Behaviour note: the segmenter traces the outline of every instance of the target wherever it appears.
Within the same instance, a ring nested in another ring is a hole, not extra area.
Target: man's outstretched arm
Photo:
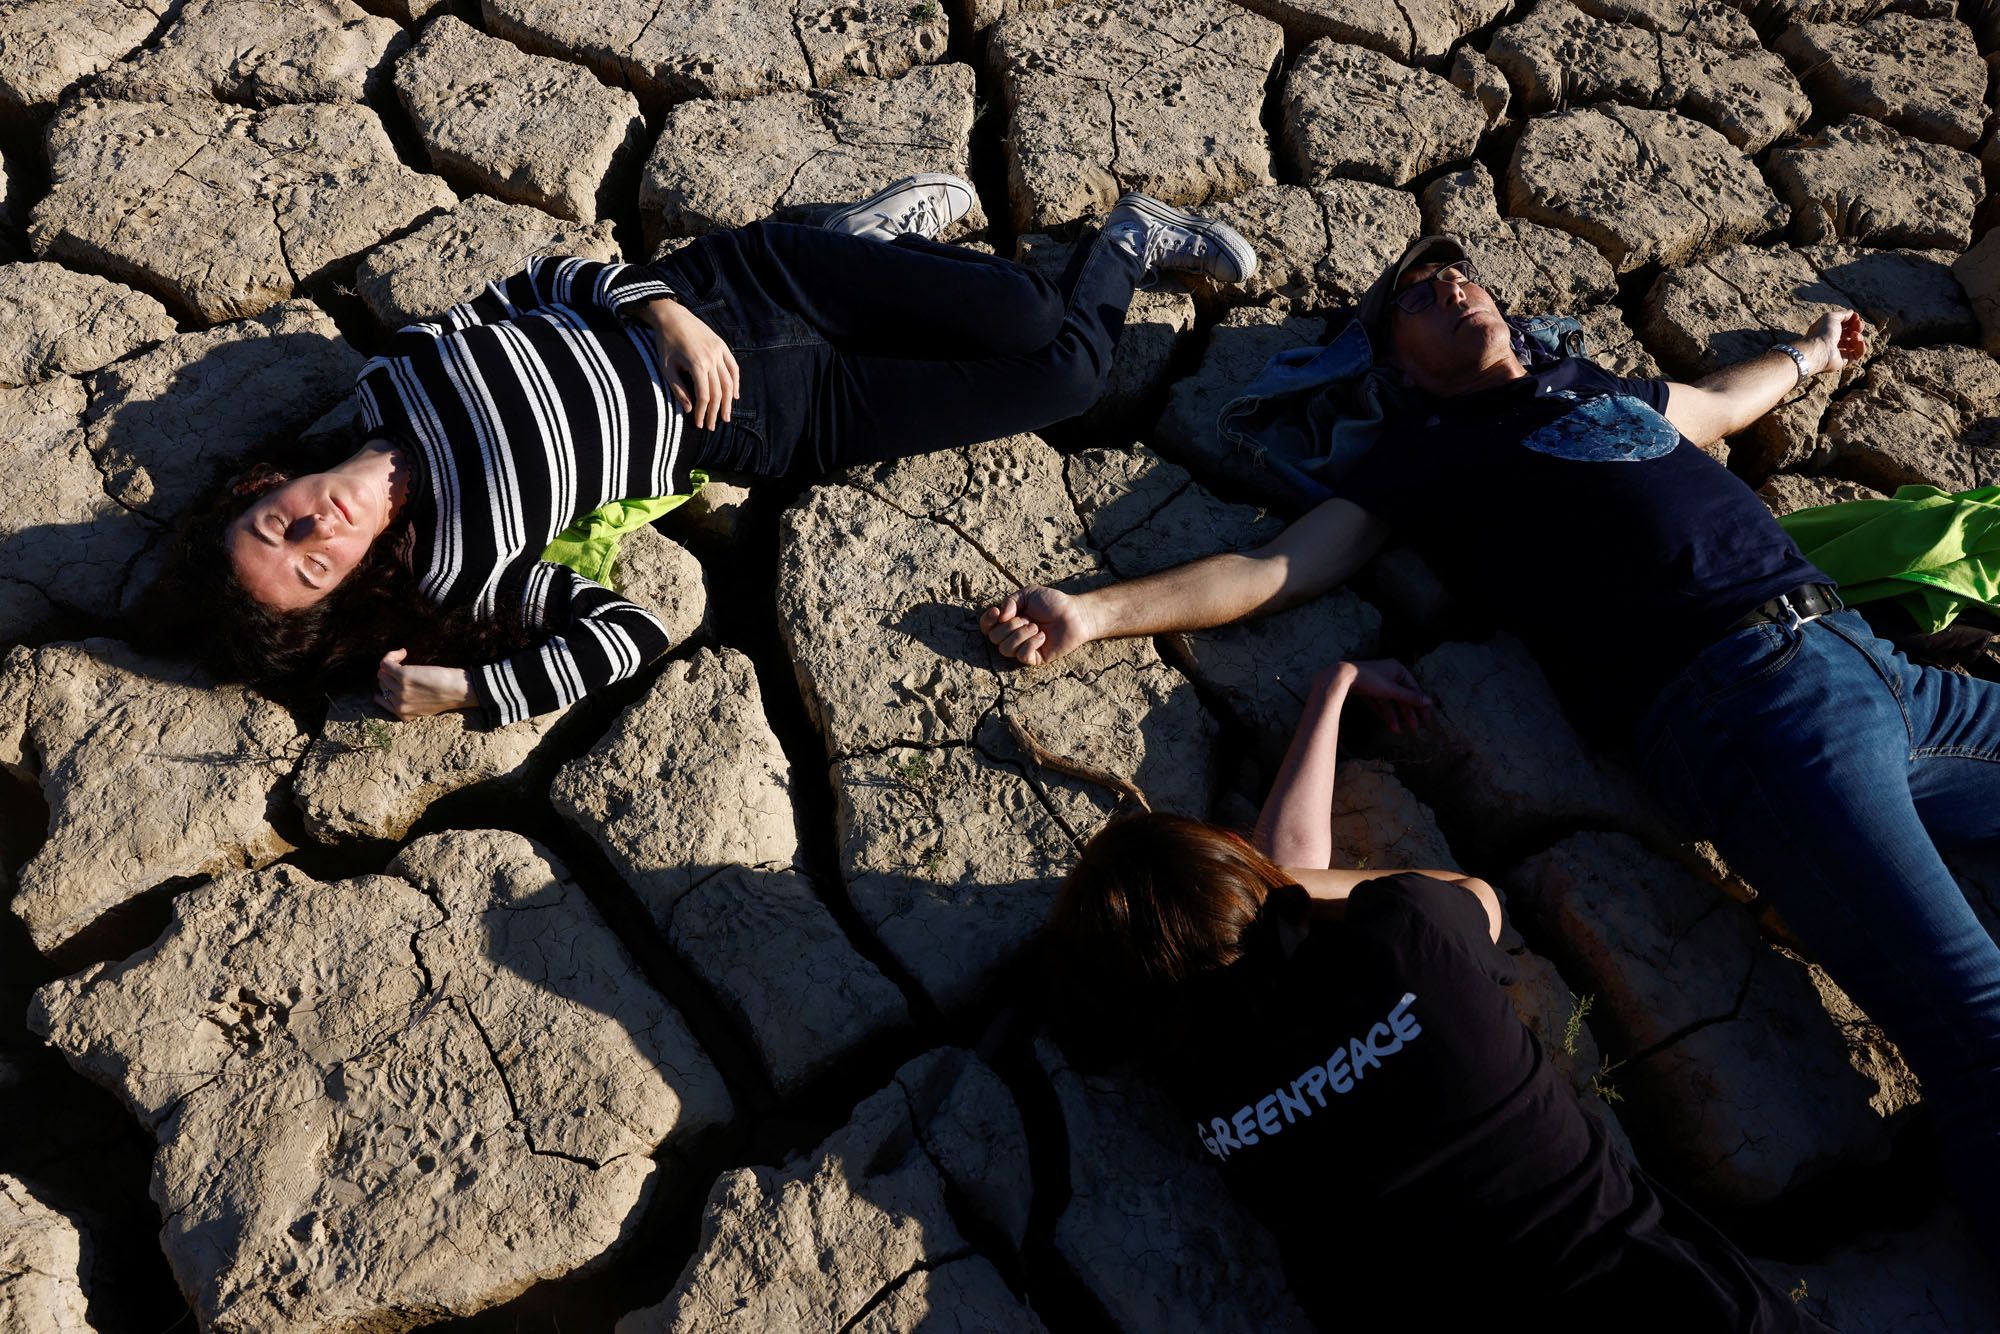
[[[1039,586],[1026,588],[980,614],[982,629],[1002,654],[1032,665],[1050,662],[1092,640],[1207,628],[1293,606],[1339,585],[1379,550],[1387,536],[1387,525],[1352,503],[1338,498],[1324,502],[1288,526],[1275,540],[1251,552],[1219,554],[1143,577],[1074,595]]]
[[[1806,360],[1803,368],[1787,354],[1774,348],[1748,360],[1714,372],[1693,384],[1671,383],[1665,416],[1681,434],[1698,446],[1709,447],[1742,430],[1776,406],[1804,377],[1841,369],[1859,362],[1867,352],[1860,315],[1841,309],[1822,316],[1807,336],[1792,342]]]

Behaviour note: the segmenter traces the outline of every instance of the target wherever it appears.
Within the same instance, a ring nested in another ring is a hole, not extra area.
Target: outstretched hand
[[[1820,372],[1841,370],[1859,363],[1868,354],[1861,316],[1849,310],[1834,310],[1823,315],[1814,323],[1807,340],[1817,345],[1822,357],[1818,368]]]
[[[741,378],[737,362],[726,342],[701,319],[673,300],[659,300],[648,304],[643,311],[654,330],[665,373],[666,388],[694,424],[708,431],[731,419],[733,402],[740,396]]]
[[[1094,638],[1087,625],[1080,599],[1050,588],[1037,586],[1025,588],[981,613],[980,625],[989,640],[1002,655],[1032,666],[1049,663]]]
[[[1417,730],[1431,722],[1433,703],[1409,669],[1396,659],[1381,659],[1342,664],[1355,669],[1350,691],[1367,702],[1391,733]]]
[[[378,688],[374,702],[396,717],[406,719],[474,706],[477,702],[464,669],[425,665],[407,664],[407,649],[398,648],[384,655],[378,667]]]

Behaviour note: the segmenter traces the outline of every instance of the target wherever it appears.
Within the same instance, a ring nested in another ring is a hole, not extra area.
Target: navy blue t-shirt
[[[1318,921],[1289,957],[1269,935],[1253,940],[1243,959],[1185,983],[1189,1026],[1154,1068],[1230,1186],[1279,1241],[1296,1296],[1323,1329],[1473,1329],[1522,1323],[1546,1331],[1642,1329],[1755,1334],[1825,1334],[1716,1230],[1622,1156],[1518,1017],[1504,988],[1513,978],[1512,961],[1489,940],[1484,910],[1465,889],[1408,872],[1357,886],[1339,922]],[[1400,1318],[1390,1327],[1370,1322],[1385,1300]]]
[[[1584,359],[1570,357],[1523,379],[1463,397],[1430,400],[1416,413],[1396,420],[1341,484],[1341,495],[1409,537],[1455,591],[1489,607],[1494,619],[1523,637],[1589,730],[1622,742],[1653,698],[1683,666],[1751,609],[1802,584],[1834,582],[1814,567],[1746,484],[1680,434],[1665,418],[1667,382],[1621,378]]]

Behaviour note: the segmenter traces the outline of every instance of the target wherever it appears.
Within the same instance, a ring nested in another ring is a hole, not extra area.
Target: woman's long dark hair
[[[467,609],[447,613],[422,600],[408,558],[413,536],[409,514],[400,515],[371,545],[357,566],[322,600],[299,610],[276,610],[256,601],[238,580],[226,541],[229,527],[255,500],[314,467],[286,468],[262,461],[218,483],[180,519],[165,573],[149,595],[150,638],[163,644],[176,637],[184,653],[190,621],[201,630],[201,657],[222,678],[245,680],[276,696],[302,700],[334,688],[364,681],[386,651],[408,647],[411,661],[439,665],[467,665],[503,656],[526,642],[516,603],[488,622],[475,620]],[[349,449],[360,443],[354,437],[342,437]]]
[[[1043,938],[1055,1030],[1073,1055],[1092,1063],[1170,1054],[1185,1030],[1188,983],[1240,961],[1258,933],[1274,930],[1274,907],[1286,913],[1302,910],[1304,894],[1280,868],[1232,832],[1177,815],[1149,813],[1115,819],[1091,840],[1062,886]]]

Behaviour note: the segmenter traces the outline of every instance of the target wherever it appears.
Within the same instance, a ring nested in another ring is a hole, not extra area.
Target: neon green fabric
[[[1802,510],[1779,519],[1810,561],[1838,583],[1842,599],[1851,605],[1894,597],[1931,633],[1949,626],[1968,602],[1995,605],[2000,598],[2000,486],[1950,493],[1925,485],[1908,485],[1887,499],[1854,501]]]
[[[690,491],[666,496],[614,501],[579,518],[555,538],[543,553],[541,559],[567,566],[586,579],[607,586],[620,542],[627,534],[649,524],[689,500],[702,489],[708,479],[701,470],[690,470]]]

